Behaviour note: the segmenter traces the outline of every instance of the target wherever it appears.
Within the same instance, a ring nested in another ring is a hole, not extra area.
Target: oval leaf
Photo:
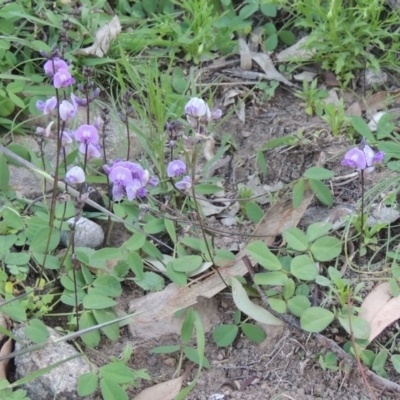
[[[302,314],[300,319],[301,327],[305,330],[309,332],[315,333],[323,331],[333,321],[334,317],[333,313],[323,308],[319,307],[311,307],[306,310]]]
[[[340,240],[334,237],[328,236],[317,239],[312,245],[310,249],[315,259],[319,261],[329,261],[334,259],[338,257],[342,250],[342,245]]]

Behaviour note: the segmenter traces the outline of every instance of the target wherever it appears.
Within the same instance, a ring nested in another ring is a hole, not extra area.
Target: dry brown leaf
[[[332,104],[336,106],[338,105],[340,101],[336,91],[335,89],[331,89],[328,93],[328,97],[324,98],[323,101],[326,104]]]
[[[0,357],[2,357],[11,354],[12,350],[12,340],[10,337],[3,345],[0,350]],[[0,378],[5,379],[7,379],[7,366],[9,362],[9,358],[4,360],[0,361]]]
[[[369,341],[371,342],[375,338],[388,326],[400,318],[400,296],[396,297],[392,297],[390,293],[390,287],[387,281],[376,286],[363,301],[359,316],[365,320],[370,324],[371,330]]]
[[[275,80],[284,83],[289,86],[294,86],[294,84],[287,79],[280,73],[276,70],[271,59],[267,54],[258,52],[251,52],[251,57],[260,67],[266,75],[266,79],[271,80]]]
[[[279,203],[274,204],[266,213],[263,219],[259,224],[254,233],[255,237],[254,240],[259,239],[260,235],[266,238],[264,240],[267,245],[271,245],[277,236],[281,234],[284,230],[297,225],[308,207],[314,196],[308,189],[305,193],[303,202],[297,209],[293,209],[291,202]],[[198,284],[187,287],[181,289],[178,296],[173,297],[170,301],[165,302],[165,306],[159,312],[157,318],[159,320],[176,312],[186,307],[188,307],[197,303],[199,296],[209,298],[213,297],[222,290],[226,288],[218,274],[215,273],[202,282]],[[236,275],[243,276],[248,272],[247,268],[241,258],[248,253],[244,250],[238,254],[235,262],[230,267],[218,269],[225,281]]]
[[[302,82],[304,81],[308,82],[312,82],[313,80],[317,75],[315,72],[307,71],[302,71],[301,73],[294,75],[293,74],[293,79],[296,79],[294,80]]]
[[[365,110],[371,109],[375,111],[378,111],[382,109],[387,107],[388,105],[393,104],[400,105],[400,89],[395,91],[390,91],[380,92],[376,93],[370,97],[364,102],[360,103],[362,111],[367,111]]]
[[[119,19],[116,14],[109,23],[101,27],[96,33],[94,43],[90,46],[79,50],[74,54],[93,55],[98,57],[102,57],[107,54],[111,43],[121,32],[121,25]]]
[[[340,85],[341,84],[337,81],[336,76],[332,71],[324,71],[325,84],[329,87],[339,87]]]
[[[238,41],[239,46],[240,60],[240,68],[243,70],[251,70],[252,68],[252,59],[250,50],[247,43],[243,37],[240,37]]]
[[[362,113],[362,110],[359,102],[358,101],[354,101],[346,111],[345,114],[347,116],[357,116],[361,117]]]
[[[135,396],[133,400],[173,400],[178,394],[180,392],[183,381],[183,375],[181,377],[164,382],[153,386],[144,390],[136,396]]]
[[[235,112],[239,119],[242,123],[245,123],[245,105],[244,101],[240,101],[235,109]]]

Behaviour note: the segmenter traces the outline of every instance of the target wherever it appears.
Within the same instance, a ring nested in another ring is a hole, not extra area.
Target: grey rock
[[[104,232],[101,226],[90,220],[84,217],[80,217],[76,224],[75,229],[75,247],[87,247],[95,249],[99,248],[102,244],[104,240]],[[61,244],[66,247],[70,238],[71,232],[62,231],[61,234]],[[70,224],[74,222],[74,218],[70,218],[67,222]]]
[[[363,75],[362,76],[362,86],[369,88],[372,86],[380,86],[386,83],[388,79],[388,76],[386,72],[382,71],[375,71],[371,69],[366,69]]]
[[[76,393],[78,377],[85,373],[90,372],[90,368],[83,357],[79,357],[62,364],[44,375],[22,385],[21,388],[27,391],[28,398],[36,400],[47,400],[55,398],[58,400],[73,400],[81,398]],[[40,350],[24,354],[15,358],[16,372],[16,379],[22,378],[34,372],[52,365],[79,353],[73,347],[65,342],[61,342],[54,345],[48,345],[44,348]],[[20,339],[21,343],[16,342],[16,351],[33,344],[26,337],[24,332],[25,326],[23,325],[14,330],[14,334]],[[51,328],[48,328],[50,335],[49,339],[54,340],[60,338],[59,334]]]

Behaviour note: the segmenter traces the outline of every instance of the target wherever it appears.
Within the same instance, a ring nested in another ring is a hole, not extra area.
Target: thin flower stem
[[[358,257],[358,262],[360,265],[360,262],[362,247],[364,240],[364,171],[363,168],[360,172],[361,176],[361,206],[360,227],[359,248]]]

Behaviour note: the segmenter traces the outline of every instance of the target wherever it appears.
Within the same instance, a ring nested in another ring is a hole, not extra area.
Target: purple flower
[[[56,108],[57,104],[57,98],[54,96],[48,99],[44,102],[41,100],[37,101],[36,106],[39,110],[43,112],[44,115],[48,115],[52,113],[52,111]]]
[[[370,146],[366,145],[366,141],[364,137],[359,146],[354,148],[350,150],[345,154],[344,158],[341,162],[341,165],[360,170],[372,171],[374,163],[382,162],[385,154],[381,151],[375,153]]]
[[[80,107],[86,107],[87,105],[87,99],[85,98],[80,98],[75,95],[72,92],[71,95],[71,99],[72,103],[74,106],[76,110]]]
[[[53,83],[54,87],[58,89],[63,87],[67,87],[75,83],[75,80],[67,69],[63,68],[61,68],[55,73]]]
[[[118,185],[113,185],[112,190],[113,199],[116,201],[121,201],[123,198],[125,194],[125,191],[123,187]]]
[[[216,120],[220,119],[222,116],[222,110],[220,109],[216,109],[211,112],[211,119]]]
[[[67,145],[72,143],[73,141],[69,133],[68,133],[64,131],[61,134],[61,146],[64,147]]]
[[[81,143],[82,144],[97,144],[99,137],[97,129],[92,125],[83,124],[76,130],[74,135],[75,139]]]
[[[185,173],[186,171],[186,166],[184,162],[180,160],[175,160],[171,162],[170,162],[167,168],[167,176],[170,177],[176,177]]]
[[[124,187],[128,185],[132,184],[133,180],[132,175],[129,169],[122,166],[115,166],[117,167],[113,167],[109,175],[109,177],[110,181],[114,183],[114,185],[122,186]]]
[[[205,117],[208,121],[211,117],[211,112],[208,106],[205,102],[205,101],[199,98],[194,97],[189,100],[185,107],[185,113],[190,116],[196,118],[200,118]]]
[[[44,71],[46,75],[51,77],[55,75],[60,69],[63,69],[68,70],[68,65],[65,61],[60,59],[61,58],[56,58],[52,60],[48,60],[44,65]]]
[[[175,183],[175,185],[178,189],[182,190],[186,190],[190,189],[192,185],[192,181],[190,176],[184,176],[181,181]]]
[[[87,153],[86,154],[86,156],[88,161],[92,159],[93,158],[101,158],[100,147],[100,145],[96,143],[92,143],[84,144],[86,143],[81,143],[79,147],[79,151],[83,154]]]
[[[131,183],[125,187],[126,192],[128,200],[130,200],[130,201],[135,199],[138,197],[138,193],[142,186],[139,180],[135,179],[133,179]]]
[[[151,177],[149,180],[148,184],[153,187],[156,187],[158,185],[159,181],[160,180],[156,177]]]
[[[67,170],[66,178],[66,182],[71,183],[69,184],[82,183],[85,181],[85,174],[82,168],[81,168],[77,166],[73,166],[68,172]]]
[[[60,116],[63,121],[67,121],[71,119],[75,116],[76,112],[76,109],[73,104],[65,100],[63,100],[60,105],[59,108],[59,110]]]

